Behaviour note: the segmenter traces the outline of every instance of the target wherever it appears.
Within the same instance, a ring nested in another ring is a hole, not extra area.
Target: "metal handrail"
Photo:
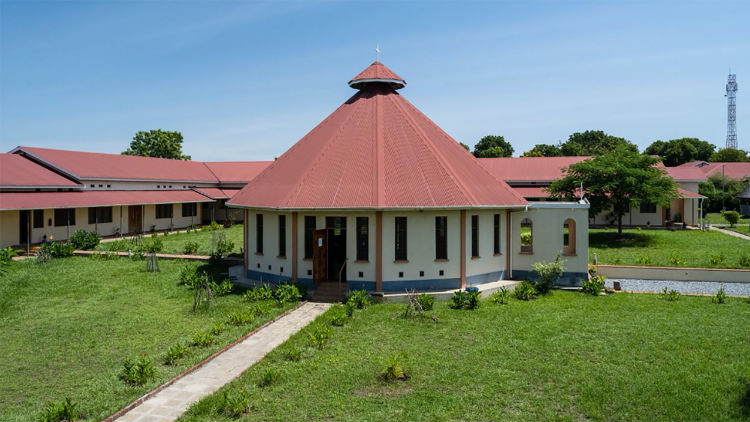
[[[348,258],[346,258],[340,269],[339,274],[338,281],[339,293],[340,297],[342,295],[341,288],[341,279],[342,273],[348,261]]]

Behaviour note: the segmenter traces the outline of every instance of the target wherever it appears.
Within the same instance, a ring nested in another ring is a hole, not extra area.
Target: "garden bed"
[[[448,309],[448,302],[436,302],[435,318],[405,320],[399,316],[405,304],[380,304],[356,313],[344,327],[334,327],[330,340],[320,349],[308,347],[308,338],[318,324],[326,324],[335,310],[329,311],[226,387],[195,404],[181,422],[230,420],[219,414],[225,392],[232,398],[247,390],[250,409],[242,421],[334,420],[339,421],[400,421],[409,420],[456,421],[626,420],[631,421],[746,421],[747,387],[745,381],[750,374],[750,344],[745,330],[737,329],[750,323],[750,305],[741,298],[728,298],[724,305],[713,304],[708,296],[683,296],[671,303],[653,294],[619,293],[602,297],[586,296],[578,292],[555,291],[553,295],[530,301],[511,300],[508,305],[495,305],[484,299],[476,311]],[[411,379],[387,383],[379,379],[389,357],[405,351],[403,363]],[[294,346],[304,351],[300,362],[289,360],[286,352]],[[268,386],[258,386],[271,378]]]
[[[185,248],[188,243],[197,243],[197,255],[210,255],[213,247],[214,236],[218,236],[223,233],[226,240],[230,241],[234,244],[233,253],[240,253],[243,243],[243,224],[235,224],[228,228],[220,228],[216,230],[209,230],[208,226],[187,232],[160,233],[156,235],[162,241],[163,245],[162,253],[177,254],[181,254],[185,253]],[[133,241],[127,239],[122,240],[106,241],[101,243],[96,250],[105,250],[122,249],[117,246],[129,244]],[[149,234],[143,237],[147,239],[153,236]]]
[[[227,324],[229,313],[248,309],[238,291],[217,298],[217,306],[209,310],[192,311],[194,291],[178,284],[180,270],[186,266],[197,267],[201,263],[160,260],[161,272],[145,272],[146,261],[125,258],[99,259],[87,257],[56,258],[47,265],[36,264],[33,259],[14,262],[8,273],[0,279],[0,331],[2,335],[3,369],[0,373],[0,421],[26,422],[35,419],[48,402],[72,398],[89,421],[100,420],[249,331],[292,306],[272,307],[271,313],[257,318],[250,324],[238,327]],[[156,365],[156,377],[141,386],[128,386],[119,377],[125,357],[137,359],[144,354]],[[220,322],[224,329],[221,334],[212,336],[215,343],[205,348],[189,347],[191,336],[197,332],[209,330]],[[162,363],[167,349],[178,343],[187,346],[187,354],[172,367]]]

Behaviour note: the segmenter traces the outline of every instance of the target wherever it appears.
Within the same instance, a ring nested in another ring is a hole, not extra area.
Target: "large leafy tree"
[[[716,150],[716,146],[706,141],[701,140],[697,138],[680,138],[667,141],[657,140],[644,150],[644,154],[661,156],[665,165],[670,167],[693,161],[707,161]]]
[[[490,157],[511,157],[514,151],[514,150],[510,143],[506,141],[503,136],[493,135],[488,135],[483,137],[480,141],[475,144],[473,154],[477,157],[483,158]]]
[[[559,146],[554,145],[550,144],[536,144],[532,149],[525,152],[523,154],[524,157],[548,157],[561,156],[562,152]]]
[[[638,152],[638,147],[633,143],[623,138],[607,134],[601,131],[588,130],[582,133],[577,132],[569,136],[568,140],[559,144],[561,155],[566,156],[585,156],[589,155],[593,156],[605,153],[621,148],[631,151]]]
[[[134,155],[150,157],[190,160],[191,156],[182,154],[183,135],[177,131],[164,131],[158,129],[146,132],[140,131],[136,134],[130,144],[130,146],[127,150],[122,152],[123,155]]]
[[[714,162],[745,162],[750,161],[750,157],[748,156],[748,152],[740,149],[732,148],[723,148],[710,156],[709,161]]]
[[[739,210],[739,198],[736,196],[745,189],[750,181],[725,176],[719,171],[709,176],[707,180],[699,184],[699,193],[707,197],[703,204],[705,209],[712,212],[718,212],[724,209],[729,210]]]
[[[581,185],[591,206],[589,212],[592,217],[603,211],[612,210],[618,220],[618,234],[622,234],[622,217],[633,208],[645,203],[654,203],[668,206],[672,198],[677,195],[676,184],[663,168],[656,166],[661,159],[648,155],[643,155],[624,145],[612,151],[572,164],[564,169],[565,177],[554,181],[548,189],[552,196],[571,199],[576,197],[577,191]]]

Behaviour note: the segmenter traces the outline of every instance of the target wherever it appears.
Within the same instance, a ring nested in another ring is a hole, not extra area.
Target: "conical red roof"
[[[505,183],[496,179],[480,165],[472,155],[392,88],[388,82],[367,84],[249,183],[230,200],[231,204],[254,207],[293,209],[354,208],[380,209],[385,208],[435,208],[481,206],[520,206],[528,203]],[[383,66],[376,62],[368,68]]]
[[[362,71],[351,80],[349,82],[350,87],[357,89],[361,89],[368,84],[377,83],[385,83],[396,89],[402,89],[406,84],[405,80],[387,67],[378,61],[376,61]]]

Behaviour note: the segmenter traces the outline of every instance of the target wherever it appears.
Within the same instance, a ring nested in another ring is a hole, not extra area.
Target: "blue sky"
[[[0,7],[0,147],[6,151],[18,145],[111,152],[125,150],[136,131],[159,128],[183,132],[185,152],[200,160],[256,160],[277,157],[354,93],[345,82],[373,61],[375,44],[380,43],[381,61],[405,78],[409,85],[400,92],[457,140],[472,145],[485,134],[503,134],[519,154],[538,143],[554,143],[579,130],[598,129],[635,141],[642,149],[658,138],[699,137],[722,147],[726,134],[726,102],[724,91],[729,66],[738,76],[738,134],[740,147],[750,149],[750,5],[739,2],[409,2],[312,2],[165,1],[1,2]]]

